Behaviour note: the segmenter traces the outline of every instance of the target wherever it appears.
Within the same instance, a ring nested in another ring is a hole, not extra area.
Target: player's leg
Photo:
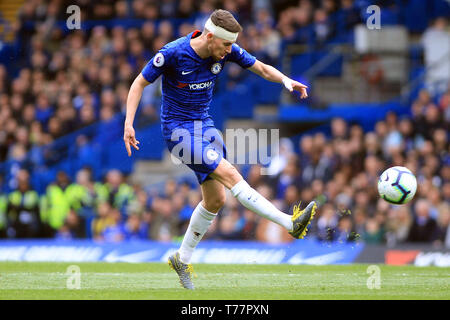
[[[230,164],[226,159],[222,159],[214,172],[209,176],[221,183],[230,190],[234,197],[236,197],[245,207],[261,216],[281,225],[289,231],[292,229],[292,225],[291,216],[280,211],[269,201],[262,196],[245,181],[242,176],[233,165]]]
[[[192,255],[197,245],[203,237],[217,215],[217,213],[224,204],[225,203],[226,195],[225,190],[223,185],[217,181],[213,180],[206,180],[200,185],[203,199],[194,210],[191,217],[190,222],[185,234],[183,241],[179,250],[180,258],[183,263],[190,263]]]
[[[277,209],[271,202],[266,199],[248,184],[243,178],[234,166],[229,163],[226,159],[221,159],[220,163],[210,176],[227,187],[238,201],[248,209],[263,217],[268,219],[286,228],[293,237],[297,238],[301,238],[305,235],[307,226],[311,220],[316,210],[316,204],[312,201],[302,212],[299,207],[294,207],[294,211],[292,216],[284,213]]]
[[[188,289],[195,289],[192,280],[192,273],[193,269],[190,263],[193,252],[216,216],[219,209],[223,206],[225,199],[225,190],[222,184],[210,178],[209,174],[214,171],[221,158],[226,156],[226,149],[220,134],[213,126],[212,120],[205,120],[199,127],[199,123],[189,124],[183,123],[181,127],[187,130],[190,136],[183,136],[182,140],[165,139],[173,156],[178,158],[194,172],[201,187],[203,199],[193,211],[190,221],[183,240],[179,250],[168,258],[170,266],[177,272],[182,286]]]
[[[187,289],[194,289],[194,285],[192,281],[192,276],[193,268],[190,263],[192,255],[197,245],[203,237],[212,222],[217,215],[217,213],[224,204],[226,196],[224,186],[217,181],[209,179],[205,181],[201,184],[201,188],[203,199],[193,211],[188,227],[179,250],[169,257],[169,264],[177,273],[183,287]]]

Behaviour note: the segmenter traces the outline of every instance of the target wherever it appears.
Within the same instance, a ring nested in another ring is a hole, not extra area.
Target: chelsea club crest
[[[220,63],[214,63],[211,68],[211,72],[214,74],[218,74],[221,71],[222,67]]]

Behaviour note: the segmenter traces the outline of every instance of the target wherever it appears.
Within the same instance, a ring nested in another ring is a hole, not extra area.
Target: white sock
[[[242,180],[231,188],[231,192],[240,202],[243,205],[248,209],[263,217],[280,225],[287,229],[289,231],[291,231],[293,226],[291,216],[284,213],[279,210],[270,202],[261,195],[254,189],[244,180]]]
[[[202,206],[200,202],[194,210],[192,214],[191,218],[179,251],[181,261],[186,264],[190,263],[193,251],[204,235],[214,219],[217,215],[217,213],[212,213],[207,210]]]

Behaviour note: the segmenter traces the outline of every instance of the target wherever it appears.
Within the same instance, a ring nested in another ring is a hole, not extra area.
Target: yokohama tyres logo
[[[213,84],[213,81],[209,81],[200,83],[193,84],[189,84],[178,82],[177,88],[183,88],[187,86],[189,86],[189,89],[192,90],[201,90],[210,88]]]
[[[189,84],[189,89],[192,90],[200,90],[210,88],[213,83],[213,81],[207,81],[209,82],[205,82],[196,84]]]

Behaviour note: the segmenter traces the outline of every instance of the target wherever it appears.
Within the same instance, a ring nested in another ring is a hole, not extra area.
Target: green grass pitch
[[[370,275],[367,271],[369,265],[358,264],[350,265],[309,266],[305,265],[222,265],[200,264],[194,265],[196,291],[189,291],[181,288],[176,275],[166,264],[154,263],[129,264],[125,263],[48,263],[2,262],[0,266],[0,300],[13,299],[90,299],[100,299],[197,300],[217,300],[266,299],[270,300],[333,299],[450,299],[450,268],[379,265],[380,271],[380,288],[369,289],[367,283]],[[77,265],[80,269],[80,289],[67,289],[69,276],[66,272],[69,265]]]

